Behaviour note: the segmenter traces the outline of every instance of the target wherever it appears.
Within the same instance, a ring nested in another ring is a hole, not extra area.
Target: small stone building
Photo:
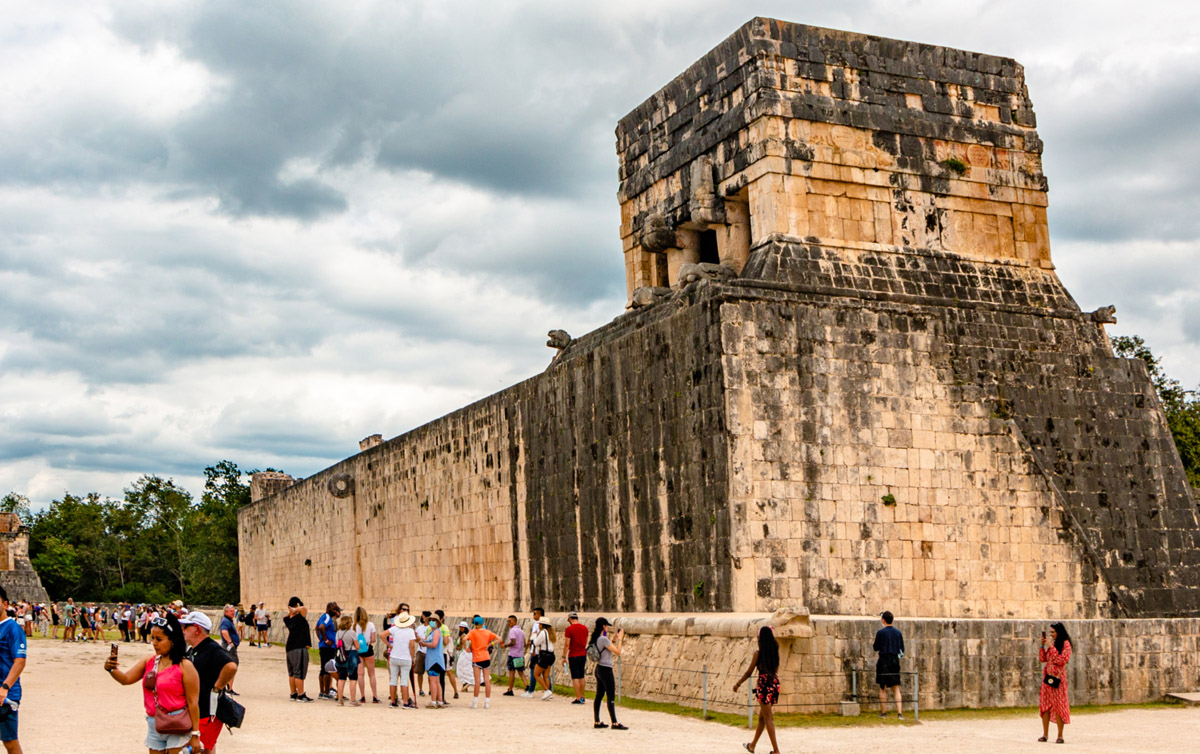
[[[22,524],[18,515],[14,513],[0,513],[0,586],[4,587],[12,604],[23,599],[32,602],[48,602],[49,598],[40,580],[29,559],[29,532],[27,527]]]

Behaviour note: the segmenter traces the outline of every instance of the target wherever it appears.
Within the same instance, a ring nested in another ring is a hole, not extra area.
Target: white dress
[[[472,663],[472,654],[469,647],[465,649],[458,649],[458,654],[456,664],[456,673],[459,683],[471,688],[474,684],[474,675]],[[459,637],[460,641],[464,637]]]

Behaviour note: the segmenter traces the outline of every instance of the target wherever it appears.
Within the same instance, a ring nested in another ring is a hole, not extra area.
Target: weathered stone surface
[[[1050,266],[1042,151],[1020,65],[1008,59],[756,17],[620,121],[616,134],[620,162],[622,225],[628,289],[668,284],[664,244],[646,244],[643,229],[653,218],[674,228],[717,230],[720,260],[740,270],[745,251],[778,233],[811,240],[833,249],[902,247],[952,252],[979,259],[1006,259],[1023,265]],[[749,205],[750,225],[744,245],[726,234],[739,225],[730,207]]]
[[[666,288],[672,270],[684,284],[668,306],[643,306],[566,345],[546,372],[351,458],[303,482],[260,480],[254,505],[240,513],[243,593],[279,602],[296,592],[316,603],[332,598],[383,607],[399,597],[467,612],[528,608],[636,611],[769,611],[801,605],[816,614],[896,614],[937,619],[1200,617],[1200,521],[1144,365],[1113,357],[1099,317],[1083,313],[1055,275],[1050,260],[1041,151],[1020,65],[1002,58],[755,18],[620,122],[622,228],[629,290]]]
[[[0,513],[0,585],[5,589],[10,603],[15,603],[21,600],[32,602],[49,602],[49,597],[29,559],[29,529],[21,523],[19,516],[13,513]]]

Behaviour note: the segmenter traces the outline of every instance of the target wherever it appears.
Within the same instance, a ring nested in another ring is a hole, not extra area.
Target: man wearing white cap
[[[194,611],[187,614],[179,621],[185,640],[189,647],[187,655],[195,667],[199,678],[199,695],[200,739],[203,752],[215,752],[216,741],[224,725],[215,718],[217,693],[230,688],[238,667],[229,654],[209,637],[212,627],[211,620],[202,612]]]

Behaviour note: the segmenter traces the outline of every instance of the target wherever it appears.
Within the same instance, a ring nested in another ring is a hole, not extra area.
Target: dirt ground
[[[654,712],[617,709],[629,732],[592,729],[590,704],[577,708],[561,697],[548,701],[494,696],[491,709],[471,709],[465,696],[448,709],[393,710],[384,705],[339,708],[333,702],[293,703],[288,700],[283,648],[244,648],[236,686],[248,711],[244,728],[222,734],[218,748],[222,752],[286,752],[327,754],[333,745],[345,750],[357,743],[376,751],[429,743],[439,751],[592,751],[738,752],[751,735],[744,729]],[[21,709],[20,738],[25,752],[142,751],[145,727],[139,686],[120,687],[101,670],[109,645],[70,645],[39,639],[30,643],[30,662],[22,678],[25,699]],[[880,750],[896,754],[911,752],[1046,752],[1045,745],[1034,742],[1041,728],[1035,717],[1028,720],[963,720],[928,722],[920,725],[851,728],[792,728],[779,730],[781,752],[860,752]],[[1065,730],[1068,745],[1105,752],[1200,752],[1200,708],[1138,709],[1080,716]],[[121,665],[127,667],[149,649],[141,645],[121,645]],[[308,682],[310,696],[315,696],[315,665]],[[377,670],[382,692],[386,696],[386,672]],[[770,752],[765,736],[757,751]]]

